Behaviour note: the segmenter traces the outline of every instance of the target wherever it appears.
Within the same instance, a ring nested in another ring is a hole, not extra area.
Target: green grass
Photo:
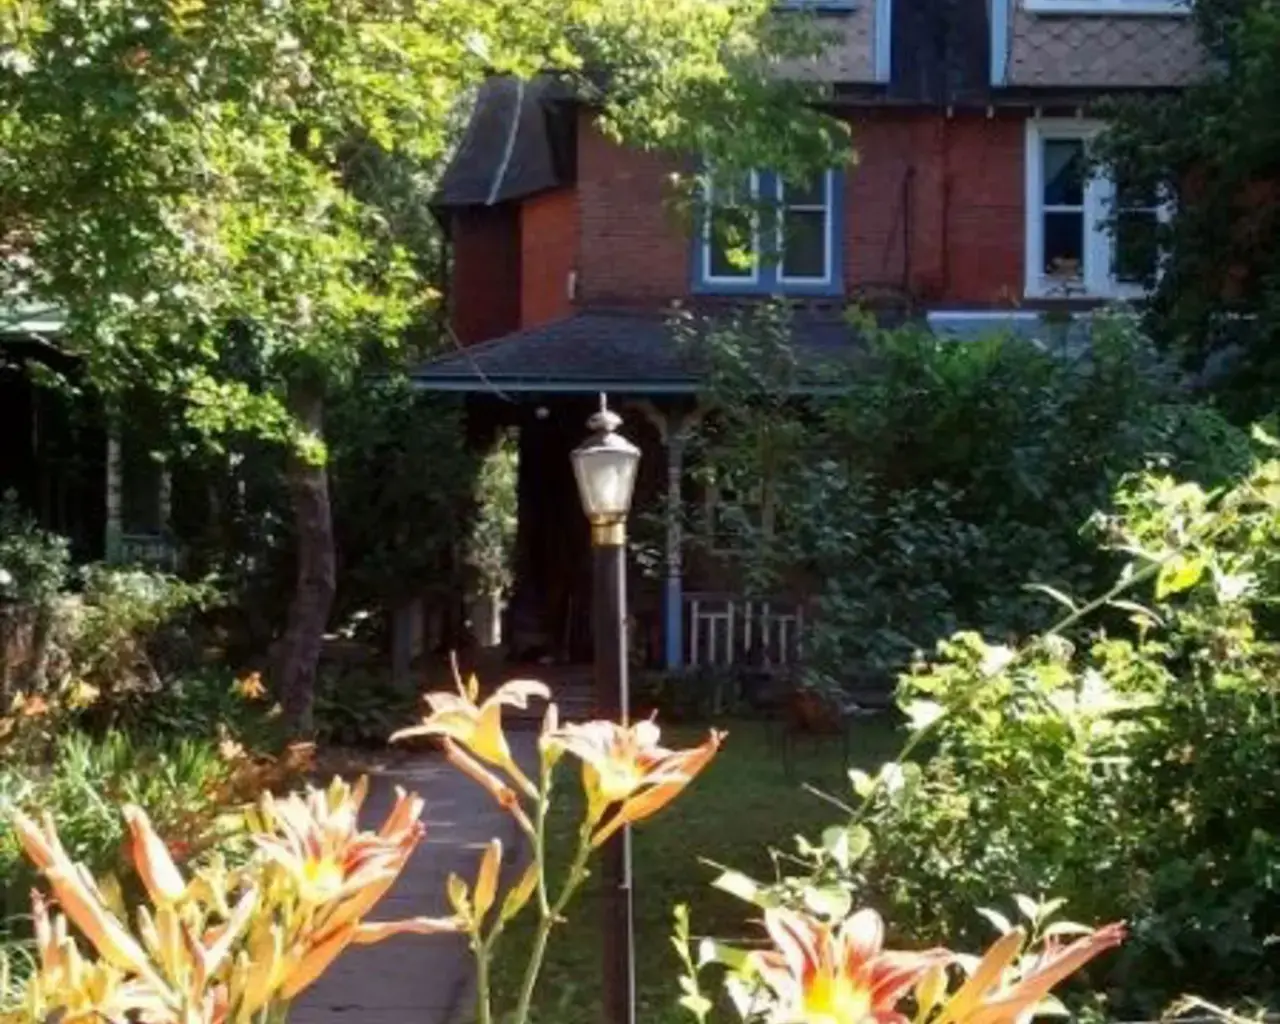
[[[752,935],[750,907],[709,887],[715,873],[702,859],[730,866],[762,879],[774,877],[769,848],[791,850],[796,833],[812,837],[841,818],[840,811],[802,788],[806,783],[845,799],[849,791],[839,740],[800,741],[793,755],[792,777],[787,779],[780,752],[768,746],[761,723],[745,721],[729,724],[729,737],[716,760],[672,806],[634,830],[634,850],[638,1017],[642,1024],[663,1024],[692,1020],[676,1006],[678,966],[670,941],[673,906],[689,904],[694,934],[731,938]],[[538,1024],[597,1024],[600,1018],[601,912],[593,887],[588,885],[568,911],[568,922],[554,933],[535,1005]],[[515,923],[503,939],[495,972],[498,1014],[511,1011],[514,1005],[532,931],[532,914]],[[877,765],[895,754],[900,741],[888,721],[873,720],[856,728],[851,745],[851,766]],[[581,806],[576,778],[562,768],[557,806],[548,828],[552,844],[562,852],[572,843]],[[673,746],[687,746],[702,739],[697,731],[681,727],[663,738]]]

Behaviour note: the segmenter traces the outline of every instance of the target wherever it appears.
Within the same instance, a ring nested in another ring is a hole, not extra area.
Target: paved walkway
[[[375,946],[352,948],[299,1000],[290,1017],[297,1024],[447,1024],[472,1018],[472,959],[462,937],[453,935],[397,937]],[[449,873],[456,873],[473,884],[483,847],[495,836],[503,841],[508,870],[521,838],[514,823],[479,786],[448,765],[440,755],[426,755],[373,775],[365,809],[368,825],[377,827],[391,805],[396,785],[421,794],[425,801],[426,838],[410,861],[395,888],[371,915],[371,920],[448,915],[445,886]],[[510,737],[518,759],[525,764],[534,756],[535,735],[516,733]]]

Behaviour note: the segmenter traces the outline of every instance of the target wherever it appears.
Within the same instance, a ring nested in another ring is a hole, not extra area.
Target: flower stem
[[[592,849],[590,841],[590,826],[585,824],[580,833],[578,850],[554,906],[548,906],[545,884],[544,835],[544,811],[540,806],[538,829],[538,851],[540,870],[539,894],[541,914],[523,981],[513,1024],[528,1024],[529,1014],[551,932],[565,908],[587,876],[586,865]]]
[[[491,953],[490,942],[476,942],[473,947],[476,961],[477,1005],[477,1018],[478,1024],[492,1024],[492,1001],[490,979],[490,957]]]

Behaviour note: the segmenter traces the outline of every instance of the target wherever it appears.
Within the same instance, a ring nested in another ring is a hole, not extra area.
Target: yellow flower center
[[[606,760],[597,767],[599,779],[598,783],[600,798],[606,804],[613,804],[629,798],[643,783],[645,775],[637,760],[633,757],[622,756]]]
[[[301,885],[302,895],[305,900],[318,903],[325,902],[331,899],[341,890],[344,880],[344,874],[341,866],[331,855],[317,860],[311,858],[304,864]]]
[[[804,1001],[805,1021],[809,1024],[862,1024],[871,1016],[871,1003],[869,991],[846,976],[821,973],[812,979],[805,992]]]

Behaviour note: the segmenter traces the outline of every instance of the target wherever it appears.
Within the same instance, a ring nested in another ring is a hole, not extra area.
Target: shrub
[[[419,699],[418,695],[397,684],[387,672],[349,669],[341,671],[331,670],[322,671],[317,687],[315,708],[317,739],[324,744],[382,747],[397,725],[418,711]]]
[[[219,841],[225,834],[221,817],[240,796],[233,791],[238,766],[212,739],[141,739],[122,732],[109,732],[100,739],[78,731],[57,738],[48,766],[8,763],[0,767],[0,877],[3,881],[5,905],[10,916],[24,907],[35,876],[26,866],[9,823],[13,810],[39,808],[51,813],[69,852],[98,875],[119,869],[118,853],[124,834],[118,806],[126,802],[141,805],[152,817],[158,829],[185,860]]]
[[[919,664],[899,681],[898,702],[914,722],[926,759],[856,783],[864,802],[855,822],[859,857],[834,858],[830,842],[808,848],[816,882],[839,882],[885,908],[913,935],[952,941],[983,925],[972,910],[1009,891],[1059,894],[1084,916],[1127,917],[1134,935],[1111,975],[1118,1013],[1152,1013],[1188,989],[1230,1000],[1274,996],[1280,987],[1273,945],[1280,928],[1280,651],[1274,607],[1280,592],[1280,461],[1266,461],[1235,487],[1216,493],[1162,476],[1144,475],[1120,491],[1116,511],[1097,520],[1102,535],[1131,558],[1117,585],[1085,609],[1072,605],[1070,621],[1098,611],[1113,619],[1087,636],[1068,629],[1037,635],[1015,649],[964,632],[941,644],[933,662]]]
[[[806,659],[813,679],[840,686],[864,676],[889,682],[914,654],[959,628],[979,624],[993,636],[1021,635],[1049,624],[1046,604],[1027,595],[1027,581],[1087,592],[1114,572],[1116,558],[1081,535],[1080,524],[1107,502],[1122,476],[1152,463],[1207,482],[1222,479],[1248,462],[1248,441],[1205,407],[1195,405],[1130,320],[1095,318],[1088,350],[1054,349],[1008,334],[971,342],[946,341],[916,326],[887,332],[861,322],[866,358],[816,369],[798,366],[790,340],[791,320],[783,310],[765,309],[691,331],[710,364],[710,395],[716,413],[705,421],[695,448],[707,482],[740,499],[722,503],[720,528],[732,529],[748,589],[764,595],[790,589],[816,594],[807,616]],[[803,387],[817,382],[835,394],[797,398]],[[708,537],[712,523],[694,524],[693,536]]]

